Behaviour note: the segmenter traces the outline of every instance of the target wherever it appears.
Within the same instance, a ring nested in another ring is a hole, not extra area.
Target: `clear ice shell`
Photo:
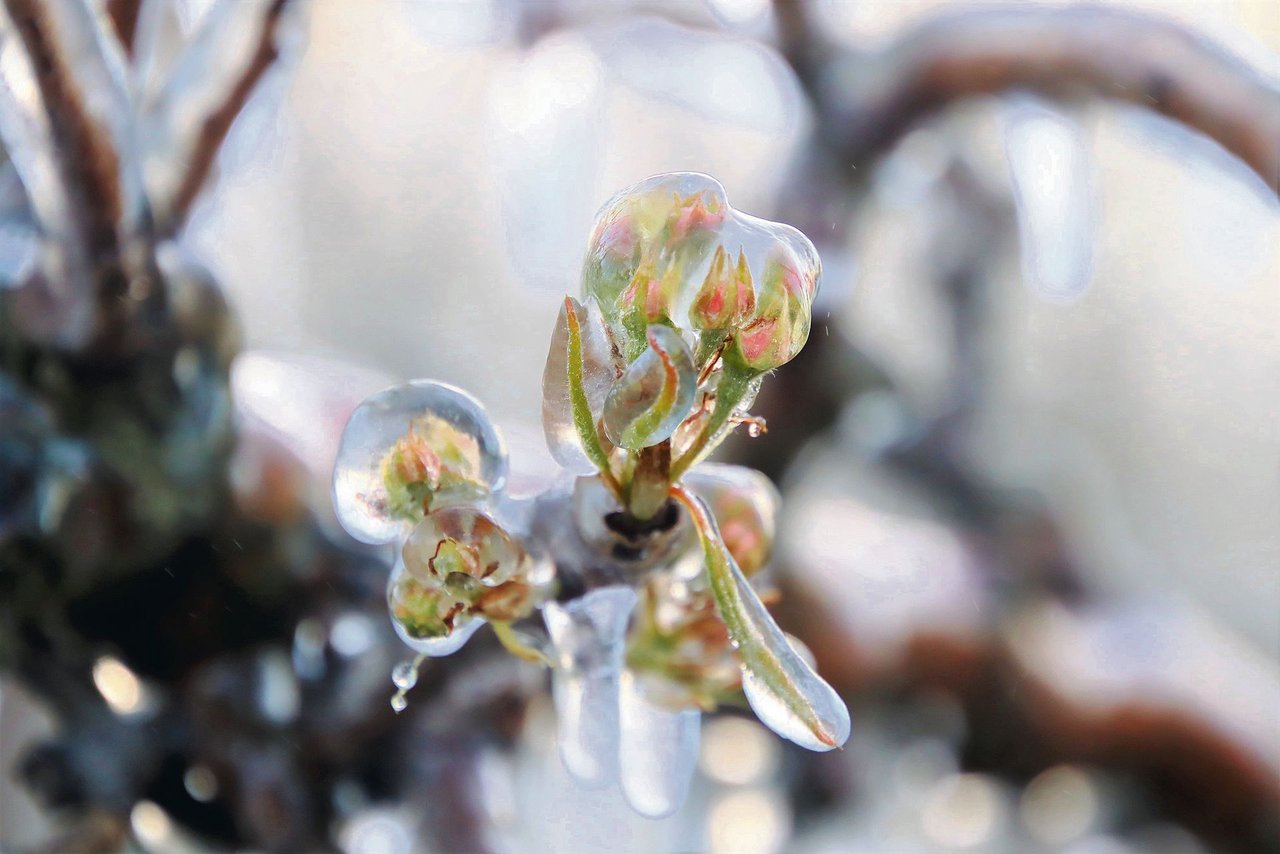
[[[617,303],[643,261],[654,263],[653,278],[661,279],[666,265],[679,264],[679,279],[666,309],[672,321],[681,329],[692,328],[688,313],[710,269],[717,245],[723,246],[731,259],[743,252],[757,295],[770,258],[783,258],[798,272],[806,308],[811,307],[820,283],[821,265],[815,246],[796,228],[745,214],[730,207],[722,184],[702,173],[669,173],[651,177],[617,193],[598,211],[583,265],[584,294],[599,301],[605,318],[615,323]]]
[[[542,422],[547,445],[552,456],[563,468],[576,475],[592,475],[598,470],[584,451],[574,423],[568,375],[569,365],[569,331],[567,314],[571,307],[578,319],[582,345],[582,371],[583,387],[590,411],[598,418],[610,388],[617,378],[607,334],[598,309],[593,303],[585,306],[570,298],[561,309],[549,349],[543,377]]]
[[[809,705],[815,715],[834,740],[834,744],[828,744],[818,739],[806,723],[789,708],[785,700],[777,694],[767,682],[755,674],[745,661],[742,666],[743,688],[749,704],[761,722],[779,735],[807,749],[822,752],[841,746],[847,741],[851,730],[849,712],[844,702],[830,685],[817,674],[801,653],[795,649],[770,615],[739,569],[733,565],[732,575],[744,608],[750,615],[750,623],[760,635],[755,642],[774,651],[787,675],[788,680]]]
[[[372,544],[382,544],[394,541],[405,534],[411,523],[392,517],[385,509],[386,490],[383,482],[382,465],[384,456],[407,431],[415,418],[425,414],[435,415],[476,440],[481,456],[480,477],[494,493],[503,487],[508,465],[505,443],[482,405],[469,394],[453,386],[430,380],[416,380],[386,389],[366,399],[352,414],[343,432],[336,459],[333,480],[333,502],[340,524],[357,540]]]
[[[621,787],[628,802],[638,813],[651,818],[661,818],[674,813],[686,799],[698,756],[701,714],[696,708],[673,710],[652,702],[645,694],[639,679],[629,672],[621,674],[619,693],[620,740],[619,751]]]
[[[471,507],[456,506],[442,508],[428,515],[414,528],[401,549],[402,561],[410,573],[419,578],[430,580],[432,576],[431,563],[443,540],[453,540],[477,561],[476,570],[490,567],[483,576],[476,575],[477,582],[483,586],[495,587],[516,578],[525,576],[532,563],[522,546],[487,514]]]
[[[454,629],[448,636],[437,638],[416,638],[397,620],[392,617],[391,622],[397,634],[405,644],[417,653],[430,657],[442,657],[450,655],[462,647],[486,622],[481,616],[459,615],[454,625]],[[397,555],[397,560],[388,580],[387,595],[389,608],[393,608],[392,596],[396,585],[407,572],[402,559]]]
[[[619,676],[622,666],[628,620],[637,600],[637,593],[629,587],[615,586],[594,590],[580,598],[564,604],[553,602],[544,607],[543,615],[555,653],[552,687],[557,712],[559,749],[564,766],[584,787],[595,788],[606,785],[615,778],[619,735]]]
[[[679,333],[669,327],[656,325],[647,328],[649,347],[635,359],[609,391],[603,407],[603,425],[607,436],[616,445],[636,450],[654,445],[670,437],[692,409],[697,390],[697,375],[691,350]]]

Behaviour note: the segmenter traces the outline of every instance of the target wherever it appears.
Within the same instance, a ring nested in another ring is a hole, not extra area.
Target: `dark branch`
[[[107,0],[106,10],[126,55],[132,55],[137,29],[142,0]]]
[[[31,64],[52,133],[55,159],[70,209],[66,213],[91,265],[116,260],[118,253],[118,231],[122,210],[119,154],[115,149],[109,131],[88,110],[70,64],[82,60],[68,53],[50,7],[40,0],[3,0]]]
[[[205,116],[193,149],[190,153],[185,172],[168,212],[165,228],[171,232],[176,231],[181,225],[192,204],[208,178],[217,154],[234,121],[244,107],[258,82],[279,56],[276,40],[279,24],[290,0],[274,0],[267,9],[256,47],[249,61],[231,86],[224,100]]]
[[[1280,192],[1280,93],[1245,63],[1171,22],[1150,16],[1103,8],[1008,8],[966,12],[933,18],[907,31],[884,50],[870,55],[834,50],[816,37],[795,0],[777,5],[784,50],[810,88],[827,120],[828,142],[846,162],[861,165],[888,151],[912,127],[953,103],[974,96],[1024,90],[1060,100],[1111,99],[1150,109],[1206,135],[1247,164],[1273,192]]]

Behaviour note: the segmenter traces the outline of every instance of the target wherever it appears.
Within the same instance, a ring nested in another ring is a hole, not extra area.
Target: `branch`
[[[135,214],[125,199],[127,178],[122,171],[122,154],[117,125],[125,114],[123,88],[111,71],[92,16],[80,2],[43,3],[38,0],[4,0],[4,5],[31,68],[47,124],[54,165],[65,200],[64,225],[43,221],[42,226],[55,234],[64,233],[87,255],[80,262],[89,267],[74,274],[93,276],[97,264],[114,263],[118,256],[119,230],[127,215]]]
[[[291,0],[225,0],[207,18],[195,40],[180,59],[157,104],[147,118],[157,141],[148,152],[148,158],[158,162],[163,168],[147,172],[163,176],[149,188],[159,231],[168,235],[178,230],[207,180],[216,157],[236,117],[240,114],[257,84],[279,56],[277,38],[284,13]]]
[[[106,11],[126,54],[132,54],[137,28],[142,0],[106,0]]]
[[[1104,8],[1029,8],[1015,6],[935,17],[909,30],[883,50],[870,55],[835,51],[816,37],[795,0],[785,0],[777,8],[784,49],[818,102],[830,144],[846,162],[861,164],[886,152],[913,127],[957,100],[1024,89],[1056,100],[1111,99],[1150,109],[1210,137],[1249,166],[1273,192],[1280,192],[1280,93],[1244,62],[1174,23],[1150,16]]]

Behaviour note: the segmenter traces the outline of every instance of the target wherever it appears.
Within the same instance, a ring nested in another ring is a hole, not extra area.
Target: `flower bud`
[[[736,267],[730,262],[723,245],[717,247],[707,274],[690,310],[690,324],[696,330],[718,330],[736,327],[749,321],[755,310],[755,292],[744,252],[740,248]]]
[[[735,338],[735,347],[739,360],[753,370],[762,372],[774,369],[794,358],[807,340],[811,323],[809,294],[811,290],[809,281],[786,252],[775,251],[766,262],[754,317]]]

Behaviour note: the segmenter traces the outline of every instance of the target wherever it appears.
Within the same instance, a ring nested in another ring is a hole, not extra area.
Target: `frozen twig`
[[[142,0],[107,0],[105,8],[123,48],[126,54],[132,54],[142,2]]]
[[[155,170],[149,168],[148,183],[159,232],[175,233],[207,180],[217,154],[231,126],[244,107],[259,81],[279,56],[277,37],[290,0],[224,0],[204,21],[191,46],[186,50],[148,119],[162,147],[148,153],[148,161],[165,163],[161,181],[154,181]]]
[[[789,0],[776,4],[783,49],[818,102],[828,143],[845,162],[860,165],[880,156],[917,123],[953,103],[974,96],[1022,90],[1061,100],[1100,98],[1125,102],[1157,112],[1205,135],[1247,164],[1273,192],[1280,192],[1280,92],[1249,65],[1175,23],[1153,16],[1106,8],[1052,8],[1013,6],[937,16],[910,28],[883,49],[870,54],[839,50],[824,42],[810,26],[802,3]]]
[[[67,236],[83,256],[68,260],[71,275],[101,282],[101,265],[118,265],[122,226],[135,225],[139,216],[138,199],[131,196],[136,184],[123,157],[121,120],[127,114],[122,83],[112,63],[97,24],[87,6],[79,2],[44,3],[33,0],[3,0],[12,29],[31,67],[36,92],[47,122],[58,188],[65,197],[60,213],[66,219],[62,226],[42,221],[44,230]]]

